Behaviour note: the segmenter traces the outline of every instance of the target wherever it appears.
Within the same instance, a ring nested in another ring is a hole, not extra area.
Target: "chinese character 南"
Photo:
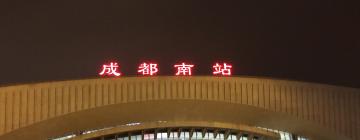
[[[177,68],[177,71],[175,75],[192,75],[192,67],[194,67],[194,65],[182,63],[183,64],[178,65],[174,65],[175,68]]]

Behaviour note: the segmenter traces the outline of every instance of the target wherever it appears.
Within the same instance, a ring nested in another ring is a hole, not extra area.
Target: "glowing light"
[[[108,65],[103,64],[105,65],[103,65],[102,70],[99,74],[100,75],[104,75],[115,76],[119,76],[122,75],[118,72],[117,71],[118,67],[119,67],[117,63],[114,63],[112,62]]]
[[[213,74],[216,75],[220,75],[229,76],[231,75],[231,71],[232,65],[231,65],[224,63],[222,64],[224,65],[219,65],[219,63],[215,63],[217,64],[213,65],[214,71],[213,69]]]
[[[143,75],[153,75],[157,73],[158,71],[158,67],[157,69],[158,64],[152,63],[147,64],[149,63],[142,63],[138,68],[138,73],[141,73]]]
[[[175,65],[173,66],[177,68],[177,71],[175,75],[192,75],[191,68],[195,66],[194,65],[182,63],[183,64],[177,65]]]
[[[140,125],[142,123],[137,122],[125,124],[127,126],[131,126]]]

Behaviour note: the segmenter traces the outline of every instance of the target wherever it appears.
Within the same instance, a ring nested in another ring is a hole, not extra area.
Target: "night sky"
[[[157,62],[160,66],[160,75],[174,75],[173,64],[184,61],[195,64],[194,75],[211,75],[211,65],[217,61],[233,63],[234,75],[267,77],[333,84],[360,88],[360,0],[280,0],[276,1],[262,0],[213,1],[207,0],[178,1],[168,0],[161,1],[149,0],[77,1],[7,1],[0,1],[0,85],[10,85],[24,83],[93,78],[97,77],[102,64],[113,60],[119,62],[123,76],[136,76],[137,66],[144,61],[150,61]]]

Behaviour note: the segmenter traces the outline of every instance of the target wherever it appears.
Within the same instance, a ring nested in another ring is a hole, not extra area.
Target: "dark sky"
[[[173,63],[184,61],[196,64],[195,75],[211,75],[211,65],[216,61],[232,62],[235,75],[270,77],[360,87],[360,0],[280,0],[276,1],[264,0],[207,1],[198,0],[186,1],[180,0],[176,1],[172,0],[157,1],[153,0],[73,1],[28,1],[23,2],[15,1],[0,1],[0,85],[34,82],[89,78],[96,78],[102,64],[114,59],[120,63],[122,73],[127,76],[136,76],[137,65],[143,61],[157,61],[160,66],[160,75],[174,75]]]

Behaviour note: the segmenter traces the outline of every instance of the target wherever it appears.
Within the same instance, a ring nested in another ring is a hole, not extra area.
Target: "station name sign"
[[[120,70],[120,65],[116,62],[109,62],[111,63],[104,64],[102,65],[101,70],[99,73],[100,76],[112,76],[117,77],[122,75],[122,74]],[[144,62],[144,63],[139,64],[137,72],[141,75],[148,76],[152,76],[156,75],[159,71],[158,64],[156,63],[148,63]],[[232,74],[232,65],[227,63],[221,63],[217,62],[211,67],[213,71],[212,73],[213,75],[226,76],[231,76]],[[193,74],[192,69],[196,66],[193,64],[183,62],[178,64],[174,64],[174,67],[175,71],[174,75],[181,76],[190,76]]]

